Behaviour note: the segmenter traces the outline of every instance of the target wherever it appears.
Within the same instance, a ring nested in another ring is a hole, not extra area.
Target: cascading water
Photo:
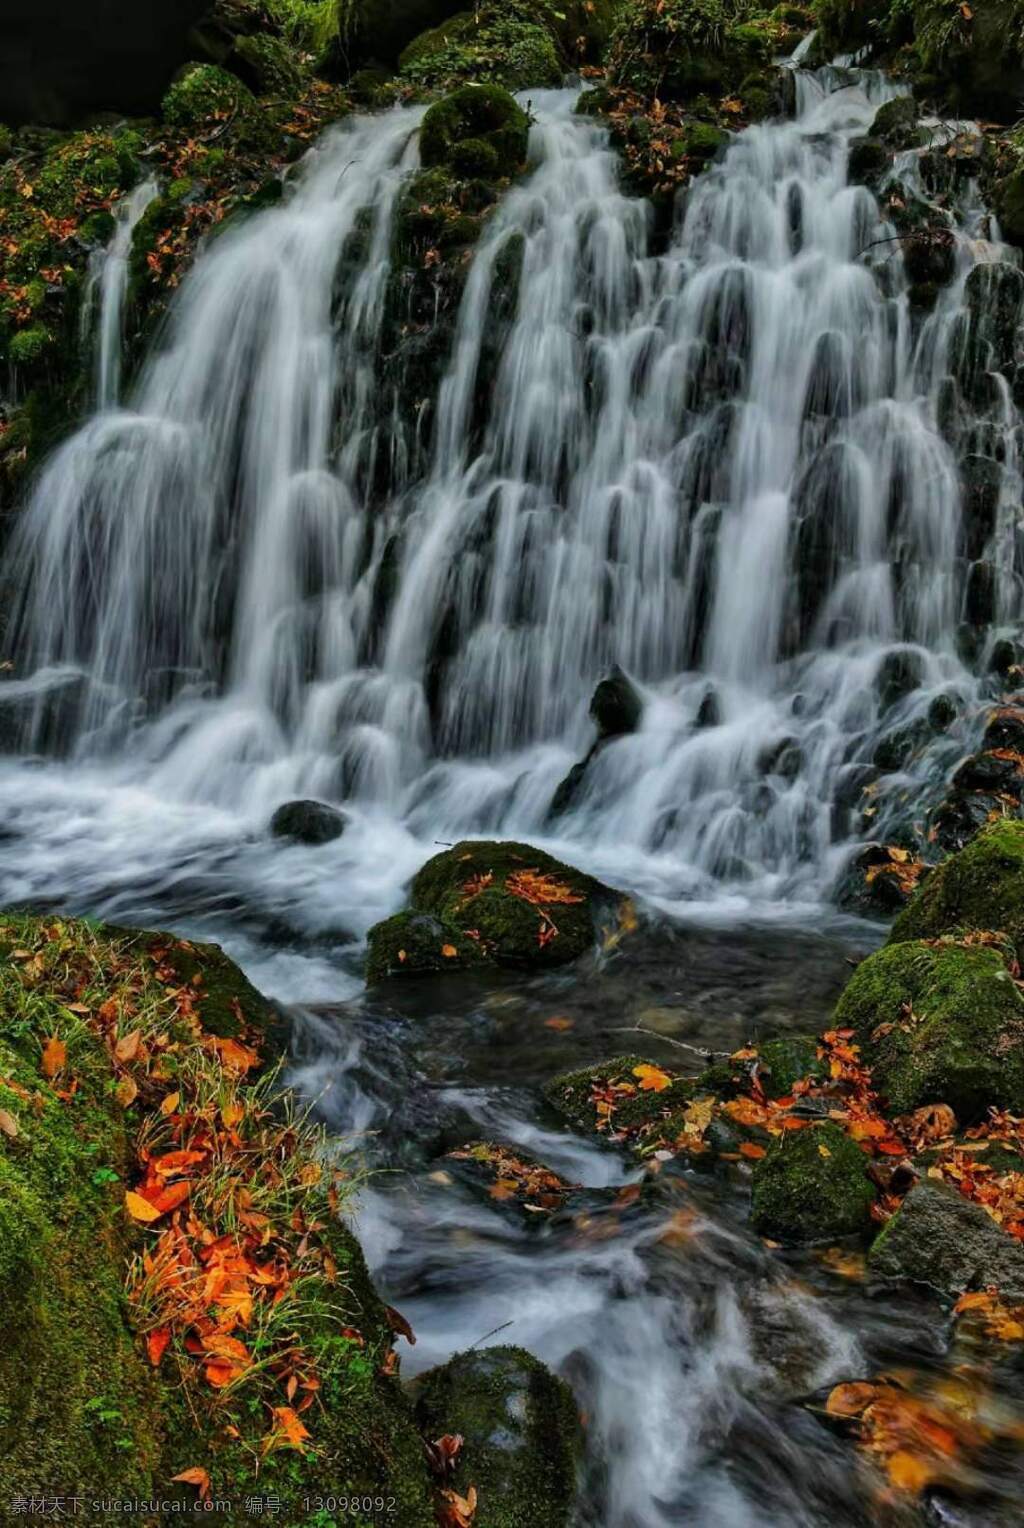
[[[624,1027],[732,1050],[760,1028],[822,1029],[845,975],[850,933],[750,930],[739,917],[776,905],[791,924],[817,908],[849,832],[842,808],[884,735],[918,726],[939,691],[967,701],[980,687],[957,639],[973,565],[992,568],[995,622],[1020,615],[1011,508],[1020,486],[1014,399],[985,363],[994,343],[970,283],[1002,292],[1008,267],[970,183],[939,217],[955,245],[952,276],[923,320],[914,306],[898,231],[848,171],[849,145],[894,91],[881,77],[826,70],[796,75],[797,117],[748,129],[692,187],[676,230],[657,244],[645,204],[623,194],[607,138],[565,91],[533,93],[532,170],[496,207],[470,266],[443,381],[412,418],[386,361],[395,219],[417,162],[418,110],[399,109],[329,133],[303,166],[281,205],[217,236],[181,286],[155,350],[126,398],[108,347],[95,415],[46,465],[11,547],[8,646],[18,674],[0,692],[27,756],[0,765],[0,894],[220,937],[268,993],[332,1011],[298,1013],[293,1077],[339,1134],[368,1130],[371,1159],[399,1170],[363,1195],[360,1231],[379,1278],[420,1334],[406,1371],[485,1339],[520,1341],[569,1375],[591,1420],[577,1523],[590,1528],[777,1528],[921,1523],[872,1495],[874,1478],[801,1404],[816,1388],[905,1362],[947,1379],[925,1318],[878,1305],[810,1258],[795,1281],[746,1229],[746,1189],[669,1171],[642,1202],[616,1193],[629,1175],[614,1158],[538,1118],[537,1086],[557,1069],[624,1049]],[[729,932],[653,925],[609,961],[493,991],[452,987],[363,995],[359,943],[439,840],[480,832],[553,839],[567,857],[667,908],[710,906]],[[461,1193],[437,1158],[447,1143],[483,1132],[535,1151],[589,1194],[579,1214],[536,1231]],[[549,816],[556,786],[592,739],[586,708],[593,684],[617,662],[644,693],[642,730],[601,745],[563,814]],[[267,838],[270,809],[296,794],[345,800],[344,836],[315,850]],[[967,522],[958,463],[977,455],[992,463],[995,513],[984,536]],[[994,1460],[986,1483],[996,1515],[981,1518],[946,1500],[928,1522],[981,1527],[1020,1496],[1012,1464]],[[964,745],[957,732],[893,776],[893,811]],[[918,156],[897,162],[899,194],[930,203]],[[108,336],[120,329],[121,271],[111,265]],[[989,1385],[966,1354],[955,1383]]]
[[[99,410],[115,407],[120,397],[124,305],[128,282],[128,261],[136,228],[144,213],[158,194],[158,183],[151,178],[142,182],[117,204],[114,214],[114,231],[107,247],[96,252],[90,264],[88,287],[83,308],[83,335],[88,340],[95,314],[95,402]]]
[[[377,377],[395,200],[416,162],[417,112],[401,109],[328,136],[286,203],[216,240],[182,287],[166,336],[123,411],[101,410],[51,461],[21,522],[13,554],[13,650],[20,674],[82,672],[89,679],[74,738],[75,763],[197,810],[228,808],[254,824],[286,795],[335,797],[420,839],[492,830],[551,835],[606,857],[641,887],[674,896],[710,896],[724,883],[751,900],[816,893],[835,856],[837,797],[886,729],[922,715],[938,688],[971,689],[954,641],[965,581],[957,458],[937,419],[970,267],[1003,251],[957,229],[958,274],[924,325],[912,323],[899,244],[869,190],[847,182],[847,147],[893,90],[880,77],[797,73],[797,118],[750,128],[691,190],[680,227],[661,254],[650,254],[645,204],[623,195],[603,130],[574,114],[571,92],[536,94],[532,174],[501,201],[473,261],[437,406],[432,462],[421,476],[370,496],[366,461],[400,455],[403,423]],[[555,785],[587,742],[589,690],[614,662],[640,682],[647,700],[643,730],[599,751],[570,810],[548,818]],[[1000,616],[1017,614],[1019,592],[1007,533],[996,548]],[[894,706],[877,679],[901,652],[922,682]],[[513,282],[518,302],[495,361],[492,313]],[[40,744],[42,706],[26,740]]]

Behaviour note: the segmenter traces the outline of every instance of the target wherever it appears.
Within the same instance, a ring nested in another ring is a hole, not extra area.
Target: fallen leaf
[[[180,1091],[175,1091],[166,1095],[161,1102],[160,1107],[160,1112],[164,1117],[169,1116],[176,1112],[178,1108],[180,1100]]]
[[[0,1130],[6,1135],[11,1138],[16,1138],[19,1134],[19,1126],[17,1120],[7,1110],[0,1108]]]
[[[50,1037],[46,1042],[42,1056],[41,1065],[44,1076],[51,1080],[63,1069],[66,1063],[66,1043],[57,1037]]]
[[[126,1076],[119,1081],[115,1089],[115,1098],[122,1107],[128,1107],[134,1102],[138,1095],[138,1084],[132,1076]]]
[[[150,1362],[154,1367],[158,1367],[170,1340],[171,1333],[169,1326],[164,1325],[153,1330],[147,1337],[147,1354]]]
[[[211,1486],[209,1475],[203,1468],[195,1467],[184,1471],[172,1477],[172,1481],[198,1486],[201,1501],[209,1498]]]
[[[455,959],[458,955],[458,951],[455,946],[446,943],[441,948],[441,953],[444,958],[449,959]]]
[[[275,1427],[264,1440],[261,1452],[266,1455],[281,1448],[291,1448],[305,1455],[305,1442],[311,1436],[296,1411],[290,1405],[273,1408]]]
[[[878,1387],[874,1384],[866,1382],[847,1382],[835,1386],[828,1396],[826,1403],[826,1411],[831,1415],[846,1417],[859,1417],[877,1397]]]
[[[556,1031],[564,1032],[570,1030],[574,1027],[574,1019],[564,1016],[554,1016],[544,1021],[544,1026]]]
[[[115,1059],[120,1063],[125,1063],[135,1060],[138,1056],[142,1038],[141,1030],[137,1029],[129,1034],[120,1038],[116,1043],[114,1049]]]
[[[440,1521],[443,1528],[472,1528],[477,1506],[477,1493],[475,1487],[470,1486],[464,1498],[454,1491],[445,1489],[441,1493]]]
[[[745,1141],[739,1145],[739,1151],[742,1156],[752,1160],[757,1160],[766,1156],[766,1148],[756,1143]]]
[[[633,1068],[633,1073],[640,1081],[641,1090],[659,1092],[671,1086],[672,1078],[662,1070],[652,1065],[642,1064]]]
[[[158,1220],[163,1212],[157,1208],[139,1194],[128,1190],[125,1194],[125,1207],[127,1211],[135,1220],[146,1223]]]

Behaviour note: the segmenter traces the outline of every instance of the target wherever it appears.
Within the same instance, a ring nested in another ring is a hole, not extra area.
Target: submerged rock
[[[1012,1299],[1024,1299],[1024,1247],[999,1227],[980,1204],[974,1203],[949,1186],[927,1178],[917,1185],[882,1230],[870,1250],[868,1264],[870,1275],[879,1280],[904,1282],[921,1286],[951,1301],[967,1290],[998,1286],[1001,1296]]]
[[[594,944],[600,912],[622,910],[626,901],[616,892],[542,851],[522,843],[466,840],[428,861],[412,880],[409,909],[375,926],[369,933],[368,981],[380,980],[384,975],[415,974],[473,964],[492,964],[524,968],[559,965],[575,959]]]
[[[347,825],[347,819],[344,813],[325,803],[313,800],[296,800],[282,804],[274,813],[270,822],[270,832],[273,837],[285,838],[309,845],[321,845],[334,840],[342,835]]]
[[[464,1441],[455,1463],[452,1485],[463,1497],[472,1486],[476,1491],[482,1528],[565,1528],[576,1490],[576,1467],[581,1448],[580,1420],[570,1388],[527,1351],[506,1345],[461,1353],[417,1382],[416,1416],[425,1438],[459,1435]]]
[[[987,826],[973,841],[934,870],[905,911],[895,920],[888,943],[934,938],[959,931],[1002,932],[1012,940],[1019,959],[1024,957],[1024,823],[1004,819]]]
[[[815,1242],[862,1232],[868,1227],[876,1191],[866,1175],[867,1157],[838,1126],[828,1121],[794,1132],[784,1132],[755,1166],[752,1187],[752,1222],[758,1233],[787,1242]]]
[[[853,1029],[878,1089],[893,1112],[902,1113],[936,1102],[948,1103],[960,1121],[973,1121],[994,1105],[1024,1111],[1024,1001],[1005,963],[1011,948],[967,943],[950,938],[893,943],[861,962],[835,1009],[834,1026]],[[918,898],[926,896],[932,879],[942,874],[942,867],[934,871]]]

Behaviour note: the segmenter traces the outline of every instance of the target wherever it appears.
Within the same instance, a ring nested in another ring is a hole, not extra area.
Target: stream
[[[902,260],[875,196],[847,178],[848,145],[896,90],[880,74],[797,70],[795,118],[750,127],[694,185],[673,234],[656,247],[645,204],[623,193],[605,130],[574,111],[577,90],[532,92],[531,172],[497,206],[469,272],[422,469],[411,471],[413,426],[377,385],[393,223],[416,160],[420,108],[401,108],[331,130],[297,170],[282,204],[222,234],[196,262],[140,375],[124,389],[117,354],[130,228],[155,191],[140,187],[95,272],[98,408],[45,465],[6,562],[16,674],[4,687],[18,752],[0,762],[0,899],[216,939],[295,1019],[289,1078],[368,1172],[356,1225],[378,1284],[418,1334],[401,1358],[407,1378],[476,1343],[521,1343],[570,1380],[587,1423],[577,1528],[1006,1527],[1023,1519],[1024,1459],[1004,1439],[1024,1422],[1021,1362],[969,1344],[927,1303],[873,1292],[838,1253],[768,1247],[748,1228],[749,1164],[710,1171],[673,1161],[648,1177],[613,1148],[572,1134],[542,1100],[541,1086],[557,1072],[629,1050],[686,1072],[762,1036],[822,1030],[853,964],[879,941],[880,930],[830,911],[827,896],[855,841],[845,793],[893,729],[921,726],[939,695],[965,716],[986,690],[954,641],[964,594],[958,461],[937,423],[937,397],[961,343],[966,281],[977,264],[1011,260],[970,184],[951,215],[956,271],[926,321],[911,320]],[[402,905],[404,885],[430,855],[461,836],[511,836],[539,844],[636,897],[640,926],[620,944],[553,976],[456,975],[366,992],[360,971],[367,929]],[[830,1386],[884,1372],[985,1422],[991,1437],[919,1503],[894,1495],[869,1459],[822,1417]],[[481,1136],[521,1147],[580,1187],[561,1210],[532,1218],[473,1189],[446,1165],[446,1151]],[[600,749],[568,811],[549,814],[554,788],[593,741],[588,696],[613,662],[625,668],[645,700],[641,729]],[[987,642],[1018,618],[1021,595],[1006,518],[1021,481],[1007,412],[993,548],[999,612]],[[971,723],[959,721],[885,788],[882,821],[894,820],[968,748]],[[344,835],[316,849],[269,838],[271,810],[296,795],[343,803]],[[519,251],[517,306],[496,350],[488,333],[510,250]],[[899,172],[923,194],[913,155]]]

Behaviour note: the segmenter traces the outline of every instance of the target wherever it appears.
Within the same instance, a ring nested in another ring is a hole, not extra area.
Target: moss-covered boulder
[[[908,941],[882,949],[861,963],[840,999],[834,1018],[835,1027],[854,1030],[878,1088],[892,1112],[902,1113],[930,1103],[948,1103],[961,1123],[972,1121],[996,1104],[1020,1112],[1024,1107],[1024,1000],[1006,964],[1007,947],[979,945],[948,938],[934,941]]]
[[[747,1048],[735,1057],[728,1057],[714,1063],[697,1077],[697,1086],[725,1098],[749,1091],[752,1079],[755,1075],[764,1095],[772,1100],[784,1097],[790,1093],[795,1083],[804,1079],[820,1080],[828,1075],[827,1063],[819,1055],[818,1041],[814,1036],[795,1034],[780,1036]]]
[[[498,178],[510,176],[522,165],[526,156],[529,124],[527,116],[507,90],[495,85],[467,85],[453,92],[430,107],[423,120],[420,135],[421,160],[426,167],[445,166],[460,174]]]
[[[619,10],[608,53],[609,79],[613,85],[627,87],[645,97],[686,102],[698,96],[734,95],[753,73],[767,65],[787,25],[752,7],[727,8],[718,0],[626,0]]]
[[[406,910],[378,923],[369,932],[365,973],[367,984],[371,986],[392,977],[419,977],[440,972],[461,970],[485,964],[485,957],[478,942],[468,937],[457,927],[429,913]]]
[[[226,119],[237,113],[250,111],[255,104],[251,91],[234,75],[215,65],[196,62],[186,67],[170,87],[162,101],[162,113],[165,121],[172,127],[194,129],[197,124],[220,118]]]
[[[868,1261],[869,1273],[876,1279],[917,1285],[945,1299],[953,1299],[968,1290],[997,1286],[1002,1297],[1024,1300],[1024,1248],[992,1219],[981,1205],[971,1201],[949,1186],[926,1178],[913,1189],[873,1242]]]
[[[469,1142],[448,1152],[444,1159],[448,1170],[475,1190],[523,1217],[527,1223],[536,1223],[542,1216],[562,1207],[569,1195],[579,1189],[579,1185],[568,1182],[527,1151],[498,1142],[483,1140]]]
[[[559,12],[543,3],[531,6],[523,0],[487,0],[475,10],[461,11],[414,39],[400,56],[401,77],[420,86],[441,89],[468,82],[489,83],[511,90],[560,85],[564,72],[557,34]]]
[[[910,940],[934,938],[956,932],[1000,932],[1013,942],[1019,960],[1024,958],[1024,823],[1003,819],[982,830],[975,839],[932,871],[910,903],[894,922],[888,943],[895,944]]]
[[[428,861],[412,880],[408,910],[372,928],[369,935],[368,979],[411,970],[414,953],[418,972],[484,962],[522,968],[553,966],[572,961],[594,945],[600,916],[606,912],[613,922],[627,904],[621,896],[585,874],[528,845],[514,842],[463,841]]]
[[[868,1228],[875,1192],[866,1172],[868,1160],[857,1144],[832,1122],[825,1122],[779,1136],[754,1168],[751,1209],[753,1226],[761,1234],[784,1242],[803,1243],[821,1241],[863,1232]]]
[[[579,1415],[570,1389],[538,1360],[520,1347],[494,1347],[460,1354],[419,1381],[416,1415],[426,1438],[458,1434],[464,1441],[456,1461],[451,1486],[462,1496],[475,1487],[479,1528],[563,1528],[569,1521],[576,1491],[576,1467],[581,1445]]]
[[[664,1071],[635,1054],[617,1056],[552,1078],[544,1087],[545,1098],[577,1131],[641,1147],[679,1134],[678,1115],[694,1099],[695,1081]]]

